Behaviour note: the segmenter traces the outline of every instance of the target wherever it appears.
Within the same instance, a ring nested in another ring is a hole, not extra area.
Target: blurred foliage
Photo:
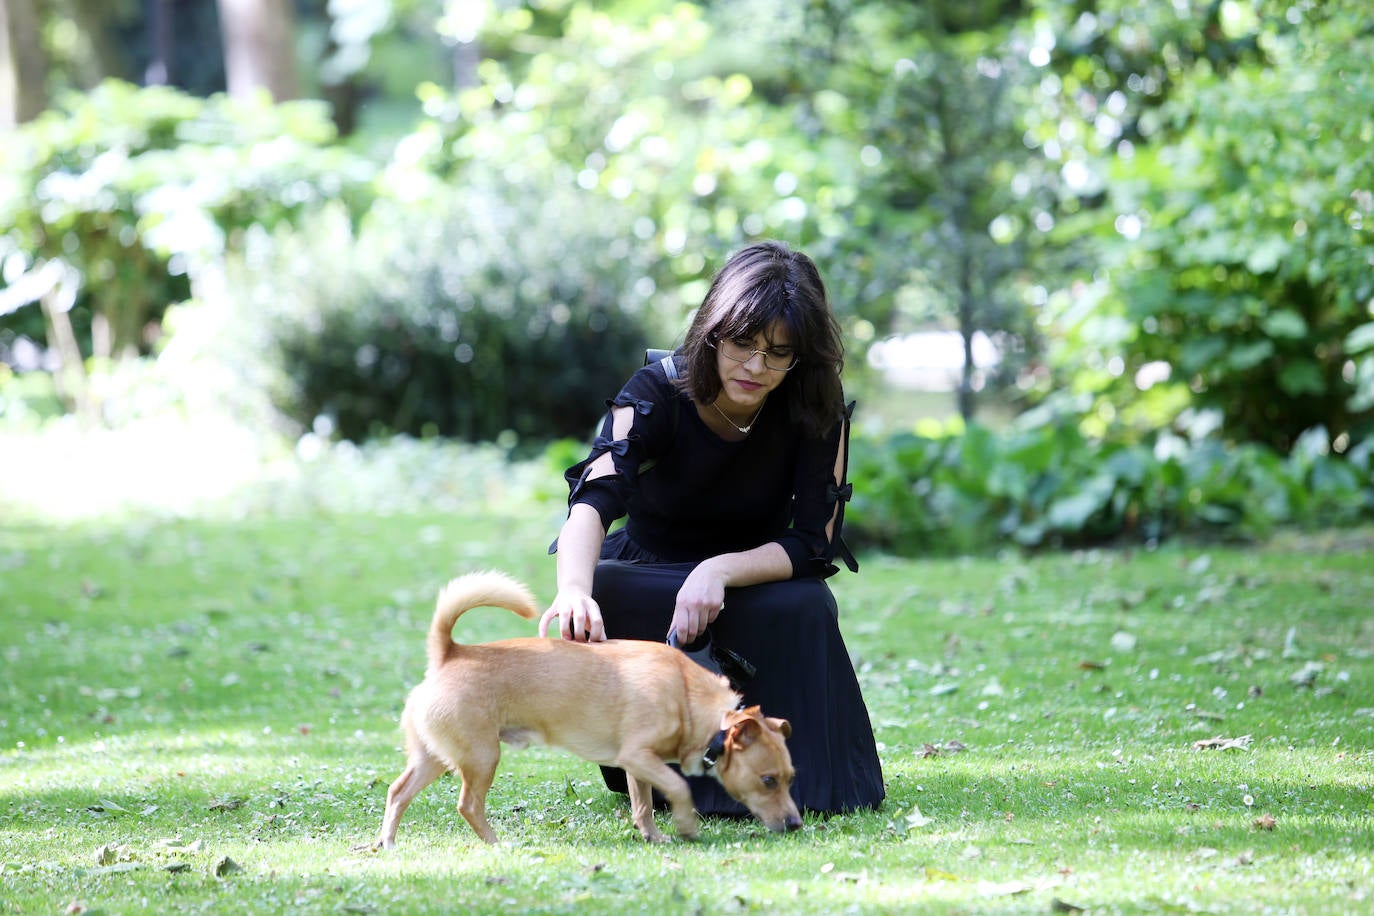
[[[932,325],[993,334],[1004,347],[1003,373],[992,384],[1009,384],[1038,347],[1024,288],[1035,241],[1032,213],[1056,200],[1025,180],[1010,192],[1016,174],[1041,172],[1039,154],[1023,145],[1015,122],[1030,69],[1000,4],[860,2],[813,4],[760,0],[746,4],[554,3],[490,7],[479,28],[469,16],[441,20],[440,31],[457,45],[479,44],[483,55],[472,86],[449,91],[433,85],[420,88],[428,120],[401,145],[438,175],[455,175],[476,162],[503,162],[510,172],[549,171],[611,200],[627,202],[641,215],[634,231],[666,256],[652,278],[690,309],[725,252],[759,235],[785,238],[807,249],[822,265],[857,359],[875,337]]]
[[[1065,238],[1095,237],[1099,259],[1086,286],[1046,316],[1066,338],[1058,353],[1070,385],[1097,393],[1111,408],[1156,427],[1189,406],[1217,408],[1228,438],[1264,444],[1286,454],[1312,426],[1323,425],[1338,451],[1374,433],[1374,196],[1374,81],[1367,63],[1374,52],[1374,28],[1366,4],[1225,3],[1208,6],[1200,32],[1176,10],[1123,5],[1097,18],[1084,16],[1067,32],[1075,41],[1059,50],[1066,75],[1045,95],[1077,107],[1079,131],[1066,133],[1063,121],[1046,120],[1041,133],[1047,144],[1073,137],[1073,147],[1059,151],[1084,200],[1101,201],[1059,232]],[[1170,381],[1142,396],[1141,369]],[[1122,64],[1130,75],[1124,83],[1112,75]]]
[[[853,543],[905,554],[952,553],[987,550],[1008,541],[1030,548],[1132,543],[1154,544],[1170,536],[1259,537],[1282,525],[1319,526],[1348,524],[1374,517],[1374,441],[1367,440],[1343,457],[1330,453],[1327,430],[1317,427],[1305,434],[1286,457],[1260,444],[1230,445],[1214,434],[1179,435],[1165,429],[1142,439],[1122,428],[1094,438],[1084,434],[1078,421],[1081,405],[1049,405],[1023,414],[1011,428],[999,433],[975,424],[953,432],[899,434],[875,441],[855,439],[850,474],[856,489],[847,518],[847,536]]]
[[[647,252],[631,243],[630,215],[587,199],[587,194],[535,181],[509,185],[499,174],[484,182],[471,172],[464,187],[435,191],[423,205],[378,204],[356,230],[338,211],[323,212],[294,230],[261,237],[231,271],[231,282],[246,295],[244,325],[260,336],[243,351],[265,357],[264,374],[279,409],[300,429],[355,441],[397,433],[481,440],[543,441],[563,434],[586,437],[624,379],[642,363],[645,347],[661,340],[650,285],[643,282]]]
[[[189,297],[226,313],[224,346],[247,384],[269,390],[296,430],[320,429],[350,439],[401,432],[526,441],[584,434],[647,344],[671,346],[728,250],[757,237],[781,237],[817,258],[850,344],[851,379],[875,339],[931,328],[990,334],[1003,353],[993,386],[1031,412],[1003,435],[970,424],[961,436],[900,435],[855,449],[877,495],[856,499],[855,515],[874,542],[909,549],[1010,537],[1027,544],[1072,543],[1220,528],[1243,531],[1368,511],[1368,452],[1374,413],[1374,89],[1374,14],[1359,0],[929,0],[752,0],[690,3],[667,0],[301,0],[298,48],[314,69],[302,83],[330,101],[272,106],[106,82],[88,96],[73,96],[0,147],[0,358],[26,340],[55,349],[41,314],[20,293],[51,264],[63,268],[64,312],[84,355],[164,354],[167,306]],[[79,50],[76,25],[47,23]],[[109,11],[127,32],[133,6]]]
[[[36,309],[23,308],[50,293],[40,284],[32,295],[19,295],[51,265],[60,265],[68,281],[52,310],[70,314],[82,356],[103,359],[151,353],[160,340],[159,324],[167,308],[195,293],[200,272],[238,244],[245,228],[289,223],[326,200],[348,200],[356,213],[371,199],[372,166],[332,146],[333,129],[316,103],[235,102],[219,96],[204,101],[167,88],[141,88],[110,80],[90,94],[69,94],[61,105],[16,131],[0,151],[0,273],[9,289],[8,309],[0,309],[0,347],[21,334],[45,341],[34,325]]]

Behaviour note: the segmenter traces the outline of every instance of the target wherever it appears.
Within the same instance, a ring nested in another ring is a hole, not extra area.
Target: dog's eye
[[[777,788],[778,781],[776,777],[771,775],[763,776],[762,778],[763,785],[769,789]]]

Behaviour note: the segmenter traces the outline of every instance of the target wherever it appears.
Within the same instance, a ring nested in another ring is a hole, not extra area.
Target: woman
[[[618,637],[675,642],[688,648],[705,640],[742,658],[753,671],[728,666],[747,703],[791,722],[797,803],[812,811],[833,812],[878,806],[885,794],[871,726],[838,625],[837,604],[825,583],[837,552],[855,572],[858,568],[840,540],[849,418],[839,378],[844,351],[820,275],[810,258],[777,242],[760,242],[737,252],[717,274],[678,352],[639,370],[616,397],[588,458],[568,470],[571,508],[556,542],[558,593],[541,621],[541,634],[556,620],[563,638],[589,642]],[[710,778],[691,779],[696,808],[703,814],[747,814]],[[623,773],[606,770],[608,786],[623,787]],[[608,535],[612,523],[624,515],[627,523]]]

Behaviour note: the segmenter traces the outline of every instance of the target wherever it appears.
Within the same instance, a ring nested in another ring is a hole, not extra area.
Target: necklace
[[[762,403],[747,425],[741,426],[734,421],[719,408],[714,400],[711,405],[716,412],[741,434],[746,436],[750,433],[762,410],[764,405]]]

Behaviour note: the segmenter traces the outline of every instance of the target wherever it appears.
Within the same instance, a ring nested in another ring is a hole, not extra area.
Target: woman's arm
[[[578,641],[604,641],[606,637],[600,609],[592,597],[592,584],[595,567],[605,535],[598,512],[587,504],[574,504],[560,532],[556,567],[558,591],[553,602],[540,620],[539,635],[544,637],[552,620],[557,620],[562,638]]]
[[[746,551],[723,554],[703,560],[690,573],[678,593],[670,633],[675,630],[680,644],[692,643],[724,609],[726,587],[739,587],[789,579],[793,573],[792,562],[783,548],[774,541]]]
[[[816,576],[824,578],[836,572],[834,562],[837,553],[851,570],[857,571],[857,565],[840,537],[844,506],[851,494],[847,481],[849,408],[825,440],[811,440],[804,445],[793,484],[792,522],[790,527],[777,540],[792,562],[793,576]]]
[[[601,612],[592,595],[593,577],[606,531],[599,513],[592,505],[574,502],[559,533],[556,569],[558,591],[552,604],[540,619],[539,636],[545,636],[552,621],[558,619],[560,636],[573,641],[604,641],[606,637]],[[629,434],[634,415],[632,409],[621,407],[612,410],[612,438],[623,439]],[[591,480],[616,474],[612,454],[607,452],[597,457],[587,469],[586,479]]]
[[[798,575],[814,574],[822,567],[829,567],[842,509],[842,500],[847,498],[839,484],[846,479],[848,458],[846,446],[849,417],[847,412],[825,443],[814,443],[804,456],[794,483],[794,525],[785,538],[745,551],[720,555],[703,561],[691,572],[678,594],[670,633],[676,629],[681,644],[693,642],[724,609],[725,589],[790,579]]]

